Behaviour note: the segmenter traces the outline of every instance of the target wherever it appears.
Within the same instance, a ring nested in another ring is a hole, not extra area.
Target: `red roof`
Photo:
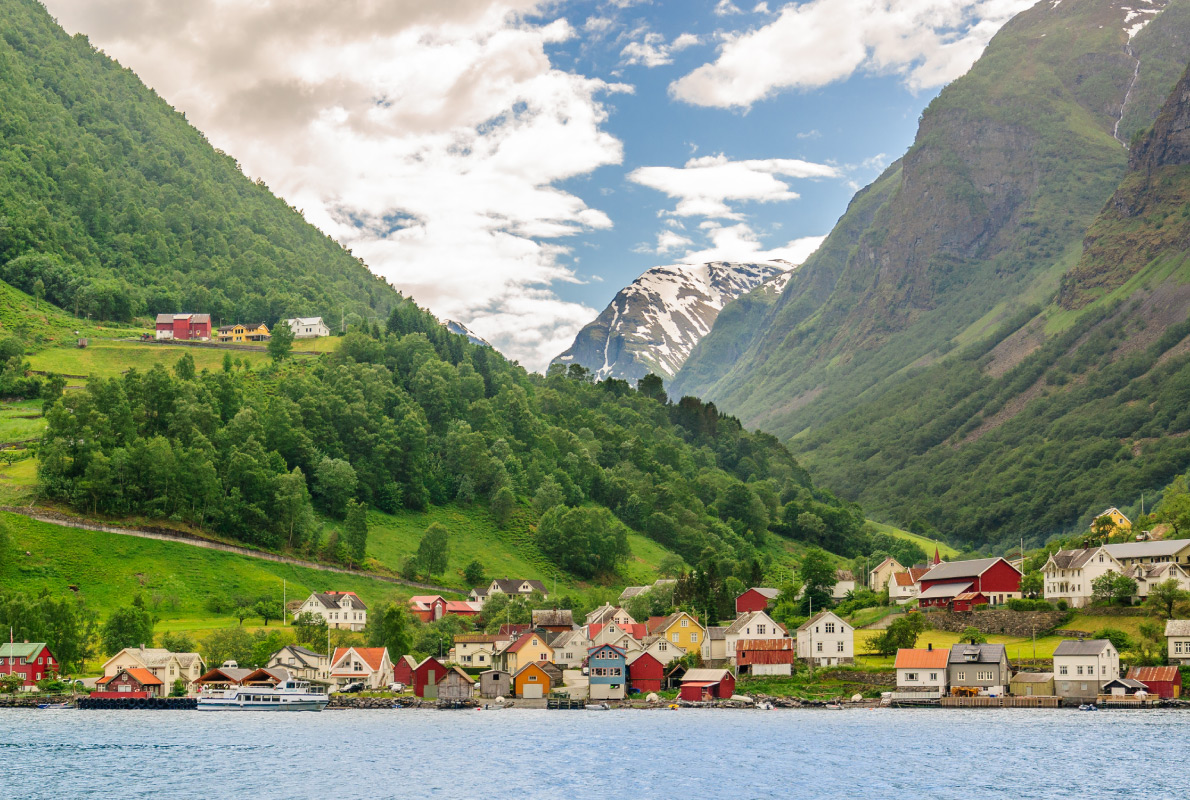
[[[647,626],[643,623],[635,623],[626,627],[627,632],[638,641],[643,639],[648,635]]]
[[[648,633],[653,633],[658,626],[670,617],[665,616],[650,616],[645,624]]]
[[[776,639],[774,640],[738,640],[736,644],[736,658],[738,666],[744,666],[758,664],[793,664],[793,639]]]
[[[898,649],[894,667],[900,669],[946,669],[950,651],[942,648],[934,650],[922,649]]]
[[[1138,680],[1144,683],[1155,682],[1178,682],[1180,675],[1178,667],[1174,666],[1157,666],[1153,667],[1131,667],[1126,677],[1130,679]]]
[[[123,668],[114,675],[103,677],[96,681],[96,685],[106,685],[120,674],[120,672],[125,672],[135,679],[142,685],[146,686],[153,685],[164,685],[163,681],[158,678],[148,670],[143,668]]]

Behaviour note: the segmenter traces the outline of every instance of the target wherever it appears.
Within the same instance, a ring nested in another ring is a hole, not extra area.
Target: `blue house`
[[[626,688],[628,681],[626,654],[624,649],[606,644],[590,648],[588,654],[589,697],[594,700],[623,699],[626,695]]]

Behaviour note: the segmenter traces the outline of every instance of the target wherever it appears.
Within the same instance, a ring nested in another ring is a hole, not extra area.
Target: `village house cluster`
[[[181,313],[172,314],[164,313],[156,316],[154,338],[158,341],[190,341],[207,342],[214,338],[221,343],[237,344],[267,342],[271,335],[270,330],[264,322],[243,323],[221,326],[212,333],[211,314]],[[325,337],[331,334],[322,317],[298,317],[283,320],[298,339]]]

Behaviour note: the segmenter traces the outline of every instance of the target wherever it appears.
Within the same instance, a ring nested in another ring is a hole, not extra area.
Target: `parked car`
[[[339,693],[356,693],[362,691],[364,687],[364,683],[362,681],[358,681],[345,685],[339,689]]]
[[[406,685],[400,682],[395,682],[390,684],[389,684],[388,688],[390,692],[399,693],[403,692],[407,689]]]

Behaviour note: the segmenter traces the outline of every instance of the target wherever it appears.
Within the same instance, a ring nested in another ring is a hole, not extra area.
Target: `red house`
[[[977,606],[986,605],[990,602],[982,592],[965,592],[956,596],[951,603],[951,610],[958,612],[973,611]]]
[[[413,682],[413,673],[417,666],[417,662],[411,655],[404,655],[395,662],[394,667],[394,682],[399,682],[407,686],[412,686]]]
[[[428,657],[414,668],[412,674],[413,693],[418,697],[426,697],[427,688],[431,689],[429,697],[437,697],[434,688],[449,670],[433,657]]]
[[[5,643],[0,646],[0,675],[19,674],[24,677],[24,686],[29,687],[34,686],[39,680],[57,675],[59,666],[45,643],[23,643]]]
[[[113,675],[103,677],[95,681],[99,691],[92,693],[91,697],[104,698],[143,698],[164,696],[164,682],[145,668],[122,668]]]
[[[440,596],[412,596],[408,602],[410,612],[424,622],[429,622],[439,619],[448,614],[471,617],[480,614],[479,604],[468,601],[449,601]]]
[[[932,568],[920,578],[919,607],[948,607],[959,595],[980,593],[993,605],[1003,604],[1006,600],[1020,597],[1021,572],[1004,559],[999,557],[955,562],[943,562]]]
[[[693,702],[721,699],[728,699],[734,694],[735,684],[735,676],[727,669],[688,669],[682,679],[679,695],[681,699]]]
[[[1134,680],[1138,680],[1146,685],[1151,693],[1163,698],[1180,698],[1182,683],[1181,673],[1177,666],[1159,666],[1157,667],[1133,667],[1129,669],[1126,678]]]
[[[186,340],[208,341],[211,337],[211,320],[209,314],[158,314],[156,318],[156,326],[155,339],[160,340]]]
[[[628,664],[629,682],[631,689],[644,694],[661,691],[665,673],[665,666],[655,657],[651,653],[643,652]]]
[[[776,589],[761,587],[754,587],[749,589],[736,598],[736,614],[767,610],[769,603],[777,598],[781,592]]]

